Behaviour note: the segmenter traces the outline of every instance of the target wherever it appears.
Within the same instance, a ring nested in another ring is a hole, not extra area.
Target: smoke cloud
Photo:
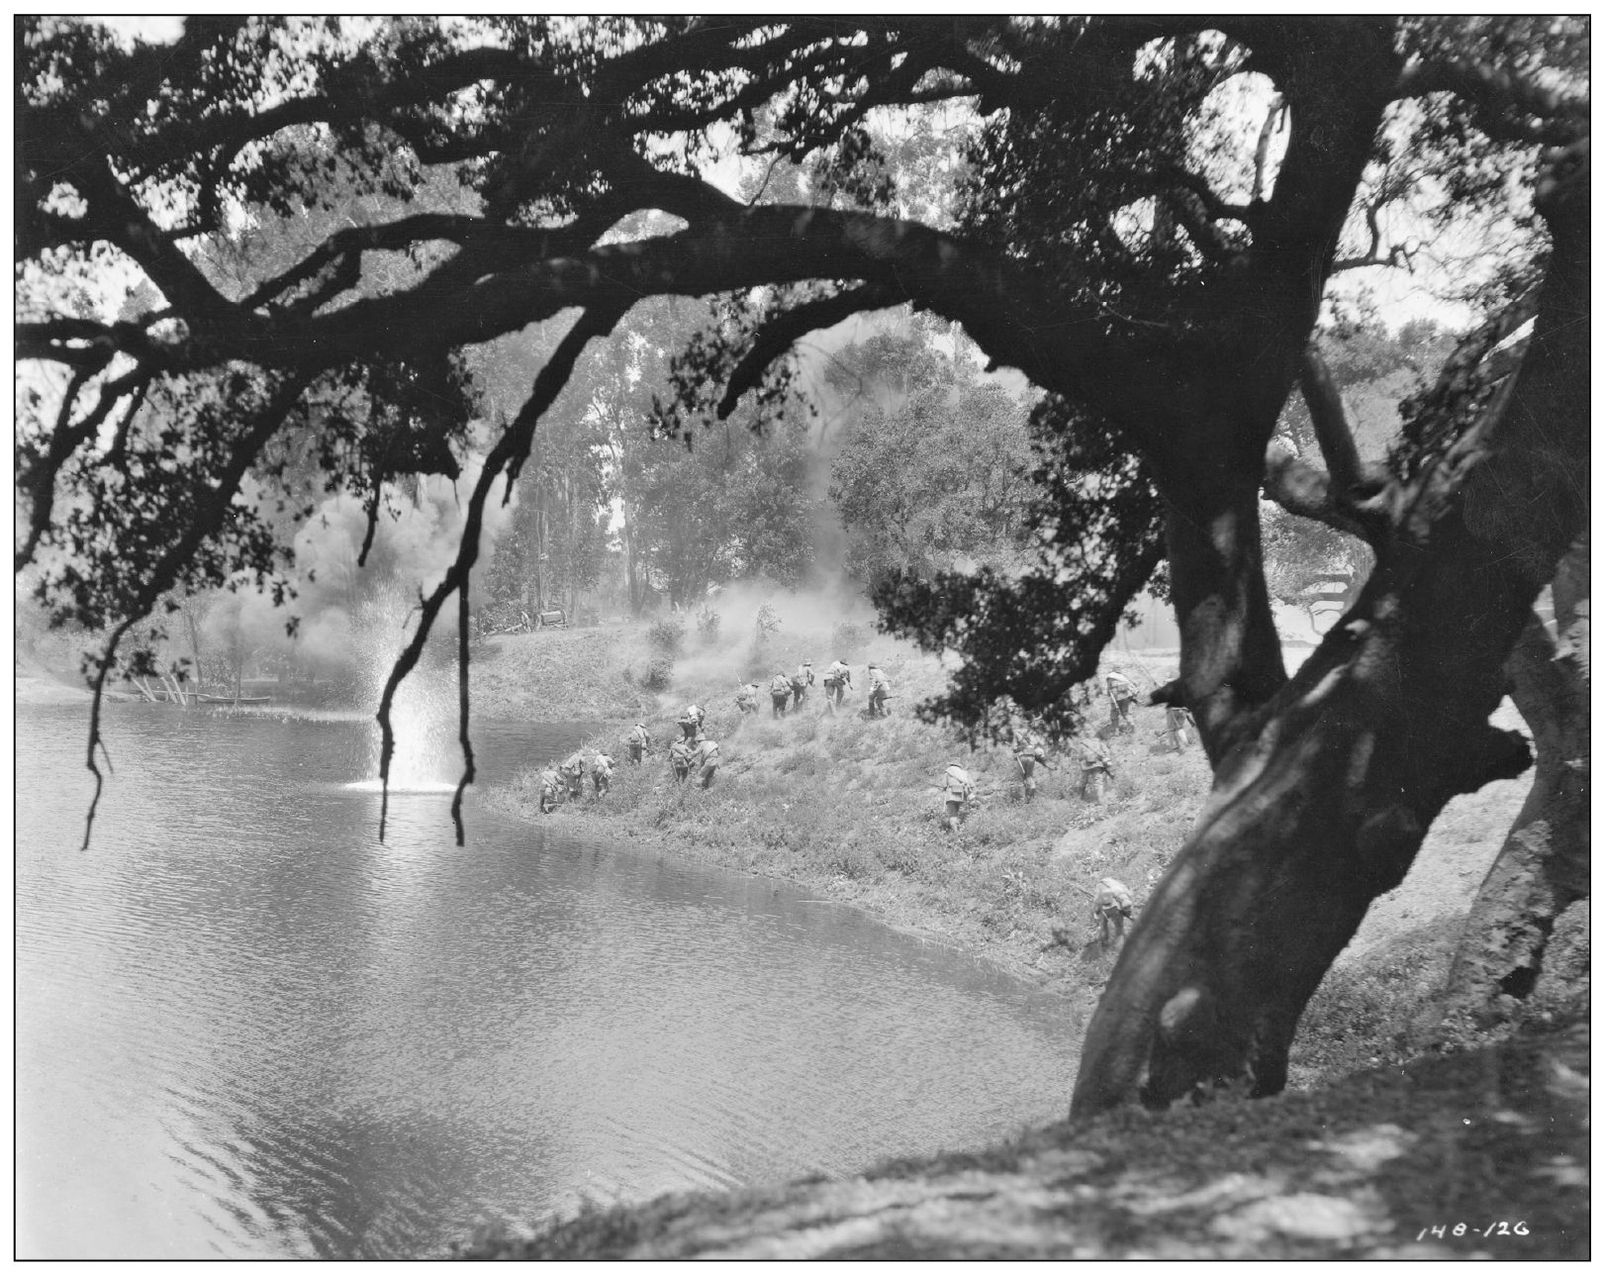
[[[317,675],[347,674],[378,658],[388,662],[402,647],[415,622],[417,598],[437,587],[456,556],[466,521],[468,496],[482,470],[483,458],[471,455],[456,483],[436,474],[419,479],[414,495],[393,495],[394,514],[382,510],[366,566],[357,565],[368,523],[360,502],[345,493],[327,499],[295,535],[292,578],[297,596],[284,608],[275,607],[269,595],[242,591],[234,601],[219,600],[207,614],[207,634],[215,643],[237,640],[258,654],[292,655],[299,666]],[[503,506],[499,483],[485,509],[480,542],[479,574],[512,517],[517,498]],[[292,639],[284,632],[288,616],[298,617],[298,631]],[[476,608],[482,600],[477,580],[469,600]]]

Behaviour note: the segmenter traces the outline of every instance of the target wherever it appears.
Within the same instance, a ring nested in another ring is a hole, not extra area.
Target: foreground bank
[[[1172,1112],[1161,1118],[1130,1110],[1077,1129],[1058,1124],[984,1153],[886,1165],[862,1178],[714,1195],[674,1195],[637,1207],[591,1212],[533,1235],[487,1234],[455,1254],[474,1258],[965,1259],[1205,1258],[1284,1259],[1422,1258],[1587,1259],[1590,1249],[1588,1174],[1589,1030],[1584,1021],[1475,1052],[1365,1072],[1315,1092]]]

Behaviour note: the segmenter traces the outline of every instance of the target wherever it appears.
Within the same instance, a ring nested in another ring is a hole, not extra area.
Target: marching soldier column
[[[1104,690],[1109,700],[1109,722],[1102,732],[1082,726],[1070,745],[1079,770],[1079,798],[1097,804],[1115,777],[1110,747],[1099,734],[1135,734],[1133,714],[1140,697],[1129,677],[1115,670],[1105,674],[1101,688],[1088,681],[1077,692],[1082,706],[1089,706],[1096,690]],[[720,744],[705,731],[706,711],[690,703],[676,721],[677,732],[666,754],[674,783],[683,784],[695,776],[698,788],[711,789],[721,764]],[[543,814],[553,813],[562,797],[574,802],[582,799],[584,775],[590,773],[595,801],[609,795],[616,762],[600,749],[590,759],[578,748],[563,763],[549,762],[539,774],[539,808]],[[1108,876],[1101,881],[1092,908],[1099,943],[1105,947],[1123,938],[1125,922],[1136,910],[1129,891],[1120,881]],[[976,784],[962,761],[948,764],[936,789],[942,798],[941,824],[944,832],[957,834],[977,801]],[[770,680],[771,717],[777,720],[799,709],[816,681],[812,660],[803,660],[793,676],[777,671]],[[1012,752],[1023,801],[1033,801],[1038,791],[1037,767],[1051,771],[1046,744],[1037,734],[1028,732]],[[868,702],[860,717],[872,720],[889,716],[891,679],[877,663],[867,664]],[[826,714],[835,716],[853,682],[851,666],[838,658],[826,670],[822,679]],[[1157,735],[1177,752],[1185,751],[1196,727],[1187,708],[1174,704],[1166,708],[1165,727]],[[640,765],[653,742],[645,722],[638,722],[622,741],[631,766]],[[742,718],[757,714],[761,691],[757,682],[740,684],[734,702]],[[1054,945],[1064,942],[1065,931],[1056,930]]]

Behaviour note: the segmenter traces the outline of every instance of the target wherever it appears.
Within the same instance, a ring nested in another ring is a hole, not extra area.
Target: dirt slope
[[[1162,1117],[1128,1111],[1076,1130],[1060,1124],[983,1154],[885,1166],[860,1179],[718,1195],[675,1195],[638,1207],[593,1212],[529,1238],[487,1236],[455,1253],[470,1258],[820,1259],[1359,1258],[1585,1259],[1589,1256],[1588,1163],[1589,1034],[1586,1024],[1480,1051],[1356,1075],[1328,1089],[1251,1103],[1225,1102]]]

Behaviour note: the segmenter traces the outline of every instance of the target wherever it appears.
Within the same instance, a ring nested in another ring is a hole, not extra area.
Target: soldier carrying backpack
[[[542,814],[549,814],[558,806],[562,783],[554,762],[549,762],[540,775],[540,796],[539,809]]]
[[[816,683],[811,661],[805,659],[790,680],[793,698],[792,706],[794,710],[800,707],[805,697],[807,689]]]
[[[945,804],[944,829],[956,833],[974,796],[974,787],[967,770],[960,762],[949,763],[944,773],[941,790]]]
[[[1033,798],[1037,789],[1037,781],[1034,776],[1035,767],[1040,764],[1046,769],[1052,769],[1047,763],[1046,752],[1042,745],[1036,742],[1027,742],[1014,756],[1021,775],[1025,799],[1029,801]]]
[[[868,669],[868,676],[870,684],[868,715],[872,718],[889,716],[889,710],[886,705],[890,697],[890,681],[884,671],[874,664],[869,664]]]
[[[583,793],[583,778],[585,771],[585,760],[581,751],[577,750],[560,766],[560,772],[564,778],[569,799],[574,800],[580,799]]]
[[[1081,780],[1080,797],[1095,804],[1100,800],[1106,781],[1113,779],[1112,760],[1107,744],[1093,737],[1081,737],[1076,741],[1081,763]]]
[[[771,680],[770,691],[772,706],[772,716],[777,718],[783,716],[790,701],[792,693],[792,688],[790,680],[784,673],[777,673]]]
[[[846,688],[850,688],[852,684],[850,668],[844,661],[838,659],[828,669],[823,683],[826,693],[826,701],[832,712],[836,711],[842,702]]]
[[[630,764],[640,764],[643,758],[644,753],[651,743],[651,736],[643,722],[638,722],[626,739]]]

